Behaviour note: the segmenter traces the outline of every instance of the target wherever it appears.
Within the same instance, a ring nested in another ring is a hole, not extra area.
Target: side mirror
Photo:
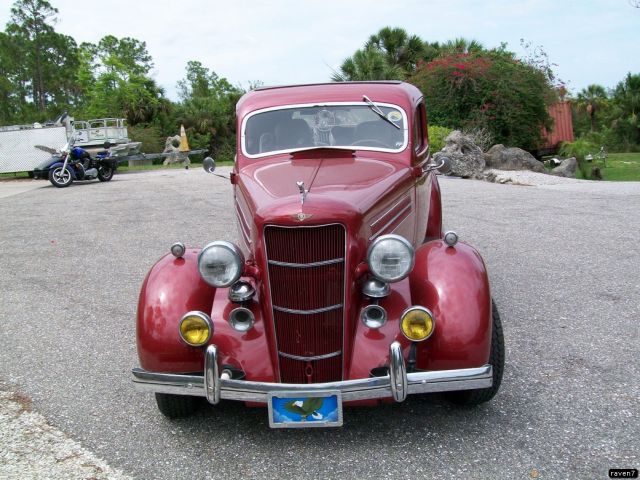
[[[214,159],[210,157],[205,157],[202,164],[204,170],[208,173],[214,173],[216,167]]]
[[[451,160],[445,156],[441,156],[437,159],[434,158],[434,161],[436,162],[427,164],[424,168],[424,172],[436,170],[445,175],[451,173]]]
[[[436,169],[440,172],[445,175],[447,175],[452,172],[451,171],[452,169],[451,160],[449,157],[443,156],[440,160],[440,166]]]

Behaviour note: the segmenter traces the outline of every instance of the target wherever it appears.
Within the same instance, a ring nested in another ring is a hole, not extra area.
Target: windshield
[[[351,104],[303,105],[264,110],[253,113],[246,118],[243,125],[242,146],[244,154],[253,158],[276,152],[292,151],[314,147],[344,148],[398,152],[404,149],[407,143],[406,114],[401,108],[390,104],[375,103],[377,110],[366,103]]]

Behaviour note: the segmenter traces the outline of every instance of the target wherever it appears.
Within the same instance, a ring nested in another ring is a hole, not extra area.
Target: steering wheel
[[[389,145],[379,140],[375,139],[361,139],[356,141],[351,144],[353,146],[369,146],[374,147],[378,146],[384,148],[389,148]]]

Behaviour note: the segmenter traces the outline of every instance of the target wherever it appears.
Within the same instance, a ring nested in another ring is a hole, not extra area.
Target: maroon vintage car
[[[141,367],[133,370],[134,380],[141,389],[155,392],[159,411],[170,417],[188,415],[195,407],[198,396],[215,405],[221,400],[235,400],[266,407],[271,427],[306,427],[342,425],[342,405],[375,405],[382,402],[401,402],[409,395],[443,391],[456,403],[477,404],[492,399],[500,386],[504,360],[504,345],[498,312],[492,302],[485,264],[477,251],[449,231],[443,235],[440,192],[434,164],[430,159],[425,104],[420,90],[402,82],[355,82],[264,88],[247,93],[237,104],[237,156],[231,179],[238,229],[238,242],[214,241],[201,248],[186,248],[179,242],[149,271],[141,290],[137,314],[137,343]],[[204,167],[213,171],[213,161]]]

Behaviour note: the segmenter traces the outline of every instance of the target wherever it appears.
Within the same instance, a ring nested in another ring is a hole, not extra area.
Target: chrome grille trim
[[[342,268],[343,281],[342,288],[342,297],[343,301],[342,306],[346,305],[347,293],[346,283],[347,279],[347,244],[348,240],[347,229],[343,224],[337,223],[331,223],[319,225],[309,225],[302,227],[295,226],[267,225],[263,226],[263,235],[266,239],[266,232],[268,228],[291,229],[304,228],[313,229],[317,228],[320,229],[331,226],[338,226],[344,231],[344,242],[342,246],[343,257]],[[269,267],[270,263],[268,247],[265,243],[265,258],[267,265],[267,281],[269,301],[271,305],[272,319],[272,324],[276,335],[275,341],[276,351],[279,352],[278,344],[277,331],[275,320],[275,313],[276,309],[272,301],[273,296],[272,289],[271,273]],[[342,335],[341,344],[343,350],[345,343],[346,316],[347,312],[343,307],[342,318]],[[277,377],[279,382],[282,382],[282,376],[281,365],[278,365]],[[340,378],[344,379],[345,370],[344,365],[344,360],[343,358]]]
[[[338,351],[326,354],[313,356],[299,356],[286,353],[282,352],[278,352],[279,355],[283,357],[295,360],[304,361],[313,361],[326,359],[341,355],[343,350]]]
[[[297,268],[310,268],[335,264],[339,263],[344,262],[344,258],[338,258],[319,262],[307,263],[293,263],[283,262],[272,260],[267,261],[270,265],[274,265],[286,267]]]
[[[300,310],[290,309],[273,305],[273,309],[281,312],[293,314],[310,315],[327,312],[333,310],[339,309],[343,307],[343,303],[331,306],[312,310]]]

